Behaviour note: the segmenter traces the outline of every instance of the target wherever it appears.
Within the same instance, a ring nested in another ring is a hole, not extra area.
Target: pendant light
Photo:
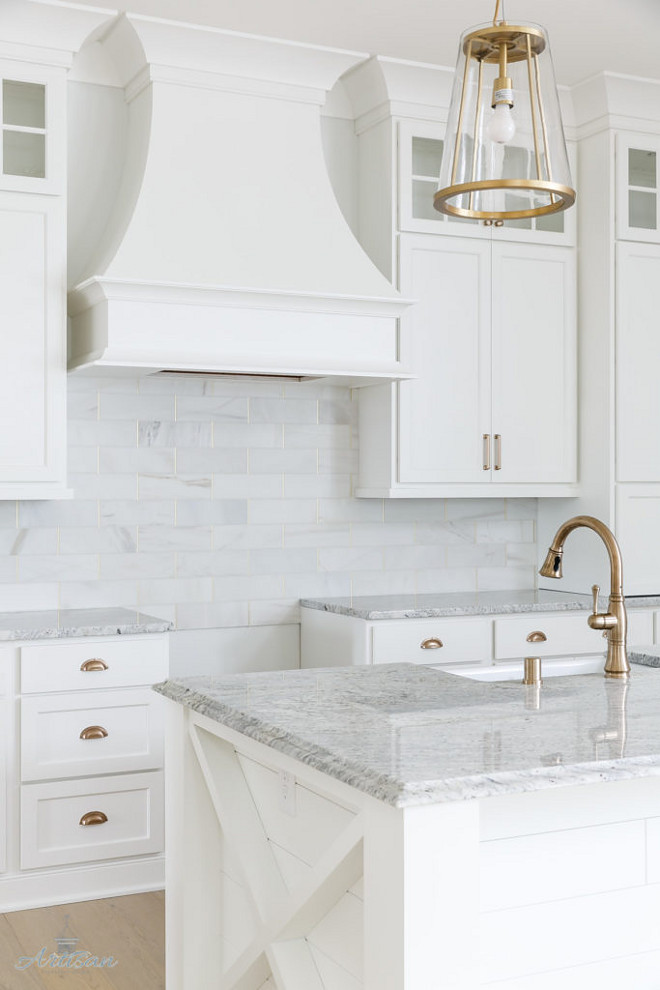
[[[559,104],[548,40],[545,30],[537,25],[514,25],[499,17],[501,0],[497,0],[492,24],[469,29],[461,36],[438,188],[434,198],[434,209],[453,217],[475,218],[499,225],[505,220],[541,216],[558,212],[571,206],[575,200],[565,144]]]

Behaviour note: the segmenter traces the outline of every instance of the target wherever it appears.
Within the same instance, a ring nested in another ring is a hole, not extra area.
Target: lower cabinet
[[[168,676],[168,635],[146,634],[137,636],[36,642],[7,646],[0,657],[0,668],[7,672],[9,683],[4,700],[8,711],[6,742],[8,787],[0,792],[0,804],[6,795],[7,850],[4,874],[0,875],[0,911],[159,888],[164,883],[163,700],[150,686]]]
[[[605,652],[606,647],[600,635],[587,625],[587,611],[571,612],[541,612],[506,615],[384,619],[370,620],[303,607],[301,611],[301,666],[305,668],[404,662],[428,663],[450,670],[458,665],[474,665],[489,666],[531,655],[552,658],[588,656]],[[660,634],[660,613],[655,615],[650,609],[628,609],[628,643],[642,645],[654,642]]]

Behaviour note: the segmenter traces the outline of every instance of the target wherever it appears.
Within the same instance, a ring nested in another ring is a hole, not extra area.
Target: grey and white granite
[[[558,591],[539,590],[521,591],[509,591],[505,591],[352,597],[317,599],[301,599],[300,606],[369,620],[415,618],[429,618],[457,616],[591,610],[592,606],[592,596]],[[660,596],[626,598],[626,605],[628,609],[660,607]],[[607,596],[601,596],[602,605],[607,605]]]
[[[541,704],[537,711],[526,689],[517,681],[482,683],[420,665],[396,664],[371,667],[289,671],[169,680],[155,687],[160,694],[389,804],[400,807],[461,800],[650,775],[660,775],[660,673],[639,666],[627,682],[607,680],[600,674],[548,678],[541,689]]]
[[[0,641],[56,639],[95,636],[129,635],[166,632],[173,628],[172,623],[130,609],[115,607],[68,610],[0,613]]]
[[[628,656],[630,663],[652,667],[660,667],[660,646],[653,645],[645,646],[637,646],[632,649],[628,649]]]

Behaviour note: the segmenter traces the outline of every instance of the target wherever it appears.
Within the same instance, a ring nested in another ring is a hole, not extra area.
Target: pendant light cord
[[[506,22],[505,14],[504,13],[503,0],[496,0],[496,4],[495,11],[493,19],[493,26],[495,26],[499,23],[501,24]],[[502,12],[502,15],[498,23],[498,16],[500,13],[500,8]]]

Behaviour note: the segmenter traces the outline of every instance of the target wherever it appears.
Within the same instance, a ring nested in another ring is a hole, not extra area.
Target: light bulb
[[[486,127],[486,133],[489,139],[497,143],[504,144],[510,141],[514,136],[516,130],[511,107],[506,103],[498,103],[495,107],[492,115]]]

